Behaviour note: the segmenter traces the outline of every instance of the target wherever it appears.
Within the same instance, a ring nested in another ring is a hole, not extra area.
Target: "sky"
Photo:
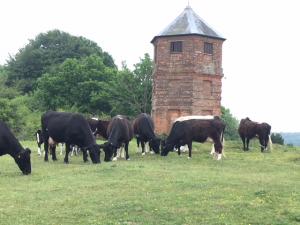
[[[222,105],[229,109],[233,116],[239,120],[246,117],[258,122],[268,122],[272,127],[273,132],[300,132],[300,104],[298,100],[300,87],[300,14],[297,0],[193,0],[71,0],[0,0],[0,65],[4,65],[9,58],[9,55],[13,56],[31,40],[38,35],[54,29],[58,29],[76,36],[82,36],[95,42],[113,57],[119,67],[124,60],[130,69],[148,52],[153,59],[153,45],[149,42],[157,35],[183,11],[185,7],[189,4],[195,12],[226,39],[223,45],[223,60],[222,65],[224,74],[222,90]]]

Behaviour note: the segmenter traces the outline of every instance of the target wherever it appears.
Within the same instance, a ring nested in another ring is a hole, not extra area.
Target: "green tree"
[[[272,143],[275,143],[280,145],[284,145],[284,140],[281,134],[279,133],[272,133],[271,136]]]
[[[125,63],[123,63],[122,68],[118,73],[116,80],[111,81],[110,103],[112,106],[112,115],[119,114],[124,114],[133,117],[142,112],[151,113],[152,82],[153,62],[148,53],[145,53],[144,58],[140,58],[140,62],[134,65],[134,70],[130,71]]]
[[[38,80],[37,89],[34,95],[36,100],[41,105],[41,109],[46,110],[50,109],[54,110],[61,109],[65,110],[76,109],[80,112],[98,113],[103,112],[109,113],[111,110],[107,97],[107,87],[110,80],[114,79],[117,70],[108,66],[104,65],[103,58],[96,55],[92,55],[88,57],[80,59],[68,59],[53,71],[45,74],[40,78]]]
[[[101,48],[94,42],[82,37],[77,37],[58,30],[53,30],[46,33],[39,34],[34,40],[30,40],[28,44],[17,53],[15,57],[11,57],[7,62],[7,66],[8,78],[6,84],[10,86],[16,86],[16,88],[24,93],[31,92],[34,88],[36,83],[36,79],[40,77],[43,74],[52,72],[52,70],[67,59],[71,58],[78,59],[92,55],[96,55],[102,58],[104,65],[115,69],[116,67],[112,58],[107,52],[103,52]]]
[[[225,138],[231,140],[236,140],[239,138],[238,133],[237,131],[239,122],[238,121],[231,113],[229,109],[226,109],[226,108],[222,106],[221,109],[221,117],[223,121],[224,121],[226,125],[225,132]]]

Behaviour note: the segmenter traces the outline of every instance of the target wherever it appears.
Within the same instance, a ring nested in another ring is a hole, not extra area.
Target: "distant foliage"
[[[8,76],[6,84],[9,86],[14,86],[23,93],[28,93],[34,90],[35,88],[37,78],[41,77],[44,73],[51,73],[54,68],[65,61],[67,59],[80,59],[92,55],[96,55],[102,58],[104,65],[115,69],[116,67],[112,58],[108,53],[102,51],[102,49],[94,42],[82,37],[77,37],[58,30],[53,30],[46,33],[39,34],[35,39],[30,41],[24,48],[20,49],[18,53],[7,61],[7,68]]]
[[[231,114],[230,110],[222,106],[221,109],[222,114],[221,115],[222,120],[224,121],[226,125],[225,132],[225,139],[234,140],[240,139],[239,138],[238,133],[237,131],[239,123],[239,121]]]
[[[278,144],[280,145],[284,145],[284,140],[281,134],[279,133],[272,133],[271,136],[272,143]]]

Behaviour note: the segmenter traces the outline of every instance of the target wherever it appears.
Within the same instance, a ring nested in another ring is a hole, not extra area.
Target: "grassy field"
[[[212,160],[210,153],[210,144],[194,144],[192,159],[187,159],[187,152],[180,157],[175,153],[171,153],[166,157],[155,155],[142,156],[136,152],[135,142],[131,142],[130,147],[131,161],[120,160],[116,162],[107,163],[103,162],[99,165],[94,165],[90,163],[83,163],[82,156],[71,157],[68,165],[63,164],[63,157],[59,156],[58,161],[45,163],[36,153],[36,147],[34,142],[23,142],[23,146],[29,146],[33,150],[32,157],[32,174],[28,176],[23,176],[11,157],[7,156],[0,157],[0,225],[17,225],[34,224],[38,225],[81,224],[125,224],[129,225],[140,224],[230,224],[248,224],[300,224],[300,148],[281,146],[273,146],[272,152],[262,154],[256,144],[252,144],[252,149],[248,152],[242,152],[240,142],[228,142],[226,144],[226,158],[221,161]]]

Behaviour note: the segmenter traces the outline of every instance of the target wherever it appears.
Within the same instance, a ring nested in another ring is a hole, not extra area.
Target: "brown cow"
[[[249,145],[250,139],[255,138],[253,137],[258,137],[261,147],[261,152],[268,148],[267,147],[268,143],[272,144],[271,143],[270,132],[271,134],[271,126],[267,123],[259,123],[252,121],[247,117],[247,118],[241,120],[239,125],[238,132],[240,137],[241,137],[243,144],[243,149],[244,151],[249,150]]]

